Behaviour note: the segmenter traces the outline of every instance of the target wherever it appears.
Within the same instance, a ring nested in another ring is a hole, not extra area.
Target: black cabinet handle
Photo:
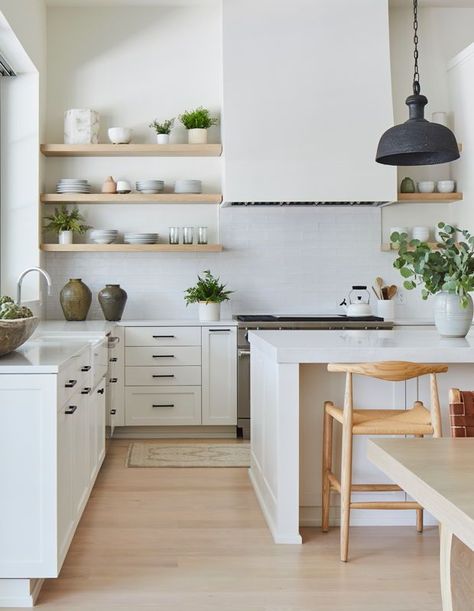
[[[113,357],[109,359],[109,362],[117,362],[118,360],[118,358],[117,357]]]
[[[86,395],[90,394],[92,389],[89,387],[85,387],[81,392],[82,395]]]
[[[91,366],[84,366],[81,368],[81,372],[87,372],[91,370]]]
[[[230,332],[231,330],[232,329],[223,328],[219,328],[217,329],[209,329],[210,332]]]
[[[166,354],[164,355],[152,355],[152,358],[173,358],[176,356],[172,354]]]
[[[175,335],[153,335],[152,337],[155,339],[159,339],[164,338],[168,339],[175,338]]]
[[[110,411],[110,415],[115,415],[116,413],[116,409],[111,409]]]
[[[77,380],[69,380],[65,385],[66,388],[72,388],[77,384]]]
[[[97,393],[100,394],[104,394],[104,388],[102,388],[98,390]]]
[[[110,378],[109,382],[112,383],[116,383],[118,382],[118,378]]]
[[[173,374],[155,374],[157,375],[152,374],[152,378],[173,378],[176,376]]]
[[[152,407],[155,408],[165,407],[166,408],[173,408],[174,406],[174,404],[153,404]]]
[[[70,415],[74,413],[77,409],[77,406],[75,405],[71,406],[69,406],[65,411],[64,413],[68,415]]]

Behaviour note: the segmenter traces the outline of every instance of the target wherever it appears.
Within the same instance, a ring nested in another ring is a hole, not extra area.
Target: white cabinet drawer
[[[125,425],[131,426],[156,425],[192,425],[201,423],[201,388],[190,386],[181,387],[177,386],[172,388],[142,387],[129,387],[125,389]]]
[[[125,331],[125,346],[201,346],[201,331],[200,327],[127,327]]]
[[[90,348],[88,347],[78,355],[74,355],[66,365],[60,369],[57,377],[58,383],[58,405],[62,405],[77,391],[87,386],[90,386],[90,373],[91,369],[90,362]]]
[[[125,350],[125,362],[126,366],[177,366],[192,365],[197,366],[201,364],[201,346],[192,347],[127,347]]]
[[[201,386],[201,366],[182,366],[180,367],[127,367],[125,374],[125,384],[128,386],[148,386],[152,385],[161,386],[168,386],[173,385],[184,386],[188,385],[195,386]]]

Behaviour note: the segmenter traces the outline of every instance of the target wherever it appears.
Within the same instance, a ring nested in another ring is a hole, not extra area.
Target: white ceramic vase
[[[473,302],[469,294],[468,297],[468,304],[466,308],[462,307],[458,295],[452,292],[443,291],[435,295],[434,300],[434,314],[435,324],[439,334],[444,337],[465,337],[469,331],[473,320]]]
[[[169,144],[169,134],[157,134],[157,143],[160,144]]]
[[[188,129],[188,144],[207,144],[207,129],[200,128]]]
[[[64,112],[64,144],[97,144],[99,136],[100,116],[98,112],[90,109],[71,109]]]
[[[69,230],[67,231],[63,231],[59,232],[59,244],[72,244],[73,242],[73,232]]]
[[[220,303],[206,302],[199,302],[199,321],[220,321]]]
[[[377,303],[377,316],[382,317],[386,321],[393,321],[395,316],[394,300],[390,299],[382,300],[378,299],[376,303]]]

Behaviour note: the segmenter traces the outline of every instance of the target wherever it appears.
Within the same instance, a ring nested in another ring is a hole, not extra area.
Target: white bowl
[[[113,127],[108,129],[108,136],[111,142],[115,144],[125,144],[130,142],[132,137],[132,129],[128,128],[118,127]]]
[[[433,181],[421,181],[417,183],[419,193],[430,193],[434,192],[435,188],[435,182]]]
[[[455,191],[455,181],[453,180],[441,180],[436,182],[436,184],[438,192],[443,193],[451,193]]]

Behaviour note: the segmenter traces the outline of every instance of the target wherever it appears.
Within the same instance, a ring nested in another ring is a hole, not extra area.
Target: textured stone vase
[[[105,318],[107,321],[120,321],[127,301],[127,293],[117,284],[108,284],[98,293],[98,299]]]
[[[60,303],[66,320],[71,321],[82,321],[86,319],[92,300],[92,295],[90,289],[83,283],[81,279],[70,279],[60,292]]]
[[[469,294],[468,296],[468,304],[466,308],[463,308],[459,300],[459,296],[454,293],[443,291],[434,296],[434,314],[435,324],[439,334],[444,337],[465,337],[469,331],[473,320],[473,302]]]
[[[100,117],[98,112],[90,109],[69,109],[64,114],[64,144],[97,144],[99,135]]]

